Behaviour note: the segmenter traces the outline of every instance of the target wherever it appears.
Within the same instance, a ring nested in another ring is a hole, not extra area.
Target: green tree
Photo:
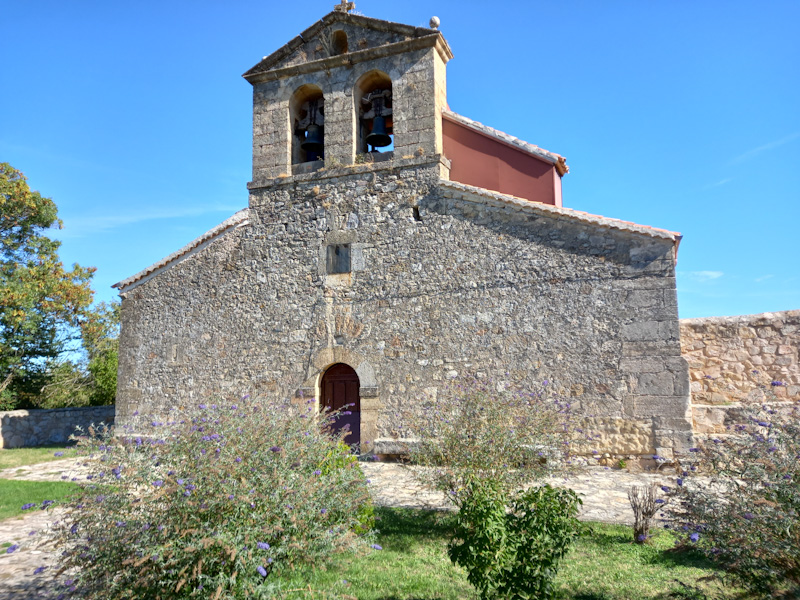
[[[6,163],[0,163],[0,404],[12,406],[24,403],[26,394],[34,394],[36,386],[31,383],[44,376],[44,364],[62,351],[64,339],[63,332],[79,324],[93,297],[90,281],[95,269],[75,265],[67,271],[58,257],[59,242],[45,235],[46,229],[62,227],[54,201],[30,189],[24,175]]]
[[[83,355],[78,360],[77,351],[66,352],[47,362],[45,376],[45,383],[40,388],[40,395],[35,401],[35,405],[40,408],[58,408],[68,406],[104,405],[115,403],[118,356],[119,314],[120,306],[118,300],[110,303],[102,302],[86,310],[80,320],[79,329]]]
[[[93,405],[113,404],[116,394],[118,359],[120,315],[120,303],[116,301],[110,303],[101,302],[95,308],[88,312],[80,327],[83,345],[87,354],[88,362],[87,368],[90,375],[90,400]]]

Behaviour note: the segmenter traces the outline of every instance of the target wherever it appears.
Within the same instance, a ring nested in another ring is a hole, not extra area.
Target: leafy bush
[[[454,541],[449,550],[450,559],[467,570],[469,580],[484,598],[551,598],[558,562],[578,532],[577,512],[580,501],[571,490],[554,489],[548,486],[519,491],[521,487],[568,463],[574,438],[569,404],[546,394],[547,381],[540,389],[522,393],[491,385],[490,381],[473,379],[424,404],[423,413],[407,416],[412,438],[418,438],[408,447],[412,460],[426,468],[418,471],[422,479],[448,495],[460,509]]]
[[[756,596],[773,597],[783,593],[788,597],[800,597],[800,411],[797,406],[785,403],[746,410],[742,423],[731,428],[731,434],[708,440],[692,450],[676,489],[670,490],[673,500],[667,509],[677,530],[725,569]]]
[[[366,481],[348,447],[329,431],[330,418],[317,422],[310,404],[297,407],[287,403],[258,403],[246,399],[236,404],[171,410],[165,423],[156,418],[137,416],[122,432],[100,431],[80,440],[80,446],[87,452],[88,486],[82,498],[70,504],[53,536],[63,549],[60,568],[78,574],[70,587],[75,598],[251,598],[268,597],[279,584],[280,573],[304,563],[322,563],[335,551],[367,547],[372,516]]]
[[[580,522],[576,519],[581,501],[572,490],[552,488],[548,485],[533,488],[515,495],[507,512],[506,507],[507,498],[495,483],[485,481],[468,485],[469,493],[458,514],[454,540],[449,547],[449,556],[453,562],[466,569],[470,583],[480,592],[481,598],[527,599],[534,598],[545,600],[555,597],[555,579],[559,563],[580,531]]]

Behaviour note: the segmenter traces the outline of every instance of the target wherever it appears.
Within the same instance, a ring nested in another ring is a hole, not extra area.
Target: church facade
[[[601,449],[615,455],[671,457],[692,445],[688,369],[681,353],[674,272],[679,234],[573,210],[562,206],[561,179],[568,171],[564,158],[449,111],[446,94],[446,64],[453,54],[437,28],[418,28],[352,14],[336,9],[243,75],[253,86],[253,180],[248,184],[249,206],[165,259],[116,285],[123,300],[116,421],[120,424],[135,411],[167,412],[168,407],[244,395],[316,399],[320,407],[353,404],[350,440],[377,454],[398,452],[398,416],[425,398],[436,398],[454,378],[478,373],[509,389],[527,389],[545,379],[584,413]]]

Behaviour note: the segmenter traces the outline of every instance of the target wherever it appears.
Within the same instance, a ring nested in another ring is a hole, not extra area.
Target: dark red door
[[[348,426],[349,432],[344,439],[345,443],[352,445],[360,443],[360,414],[359,379],[354,369],[345,364],[339,363],[331,366],[325,373],[321,381],[322,403],[322,409],[342,411],[336,421],[334,427],[337,432]]]

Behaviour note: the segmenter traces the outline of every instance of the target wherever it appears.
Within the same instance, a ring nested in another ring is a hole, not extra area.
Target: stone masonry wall
[[[113,426],[115,413],[115,405],[94,407],[73,407],[58,409],[41,409],[4,411],[0,412],[0,448],[14,448],[49,444],[66,443],[79,426],[85,431],[90,425],[103,423]]]
[[[719,317],[682,320],[680,324],[682,352],[689,364],[693,407],[693,424],[696,433],[720,433],[725,431],[725,426],[736,420],[736,409],[743,404],[767,401],[800,401],[800,310],[731,317]]]
[[[123,293],[117,420],[124,419],[135,410],[165,412],[171,407],[246,394],[283,397],[319,397],[319,381],[326,368],[337,361],[351,365],[359,375],[361,390],[361,439],[378,451],[404,435],[401,416],[422,398],[436,397],[456,377],[480,371],[497,385],[526,390],[547,379],[589,418],[589,428],[599,433],[598,446],[615,455],[670,454],[691,444],[688,368],[680,353],[672,242],[510,206],[462,193],[451,184],[440,184],[441,164],[438,158],[318,172],[251,189],[249,224],[226,233],[202,250]],[[327,244],[351,244],[352,272],[333,276],[325,273],[325,249]]]

